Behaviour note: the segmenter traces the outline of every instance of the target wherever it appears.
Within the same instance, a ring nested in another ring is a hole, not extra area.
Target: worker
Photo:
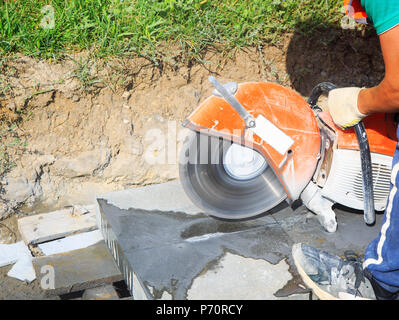
[[[301,243],[295,244],[292,249],[293,258],[298,271],[305,283],[320,299],[345,299],[360,298],[383,300],[399,300],[399,173],[399,148],[397,144],[393,159],[391,175],[391,187],[385,212],[379,236],[369,244],[362,259],[353,252],[347,254],[345,258],[340,258],[329,253]],[[334,122],[343,129],[353,126],[370,114],[381,112],[399,112],[399,0],[345,0],[347,14],[359,22],[369,22],[373,24],[379,37],[385,65],[385,77],[379,85],[371,88],[359,88],[355,87],[341,88],[330,91],[328,98],[328,108]]]

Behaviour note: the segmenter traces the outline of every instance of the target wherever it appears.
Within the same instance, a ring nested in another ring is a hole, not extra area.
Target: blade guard
[[[247,127],[245,122],[236,110],[225,99],[213,95],[206,99],[188,118],[183,125],[190,129],[204,134],[216,136],[253,148],[262,154],[273,169],[287,193],[288,198],[292,201],[296,201],[313,176],[320,154],[321,138],[314,113],[306,101],[295,91],[273,83],[259,82],[240,83],[235,97],[254,119],[261,115],[276,129],[282,134],[293,140],[291,147],[282,154],[274,147],[255,134],[253,129]],[[270,129],[270,133],[276,132]],[[273,135],[268,138],[273,139]]]

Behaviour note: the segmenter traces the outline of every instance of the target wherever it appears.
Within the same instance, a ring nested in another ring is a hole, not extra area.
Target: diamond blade
[[[180,177],[183,187],[187,194],[194,203],[208,214],[217,217],[227,219],[242,219],[256,216],[265,212],[273,208],[283,201],[286,197],[285,190],[269,165],[262,173],[255,177],[247,180],[241,180],[235,179],[227,173],[223,164],[223,155],[230,146],[232,145],[230,141],[224,141],[218,138],[210,136],[203,137],[198,133],[191,133],[182,150],[180,164]],[[204,157],[200,155],[203,150],[206,150],[208,161],[204,161]]]

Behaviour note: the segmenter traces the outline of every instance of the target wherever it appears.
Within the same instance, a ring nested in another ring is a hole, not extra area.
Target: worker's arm
[[[358,97],[358,109],[363,114],[369,114],[379,112],[399,112],[399,26],[398,26],[380,35],[380,42],[385,64],[385,76],[382,82],[376,87],[361,90]]]
[[[328,103],[329,111],[335,123],[343,129],[350,127],[356,124],[365,117],[370,114],[378,112],[399,112],[399,25],[383,33],[379,36],[385,64],[385,76],[382,82],[377,86],[372,88],[364,89],[353,87],[345,88],[341,88],[333,90],[329,93]]]

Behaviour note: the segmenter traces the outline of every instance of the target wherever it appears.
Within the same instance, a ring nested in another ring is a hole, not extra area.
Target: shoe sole
[[[369,299],[358,297],[354,297],[356,296],[344,292],[340,293],[340,297],[338,298],[332,295],[328,292],[319,287],[307,274],[303,269],[297,260],[298,259],[295,253],[297,249],[297,245],[294,245],[292,250],[292,254],[296,268],[302,279],[307,287],[311,289],[316,296],[321,300],[371,300]]]

